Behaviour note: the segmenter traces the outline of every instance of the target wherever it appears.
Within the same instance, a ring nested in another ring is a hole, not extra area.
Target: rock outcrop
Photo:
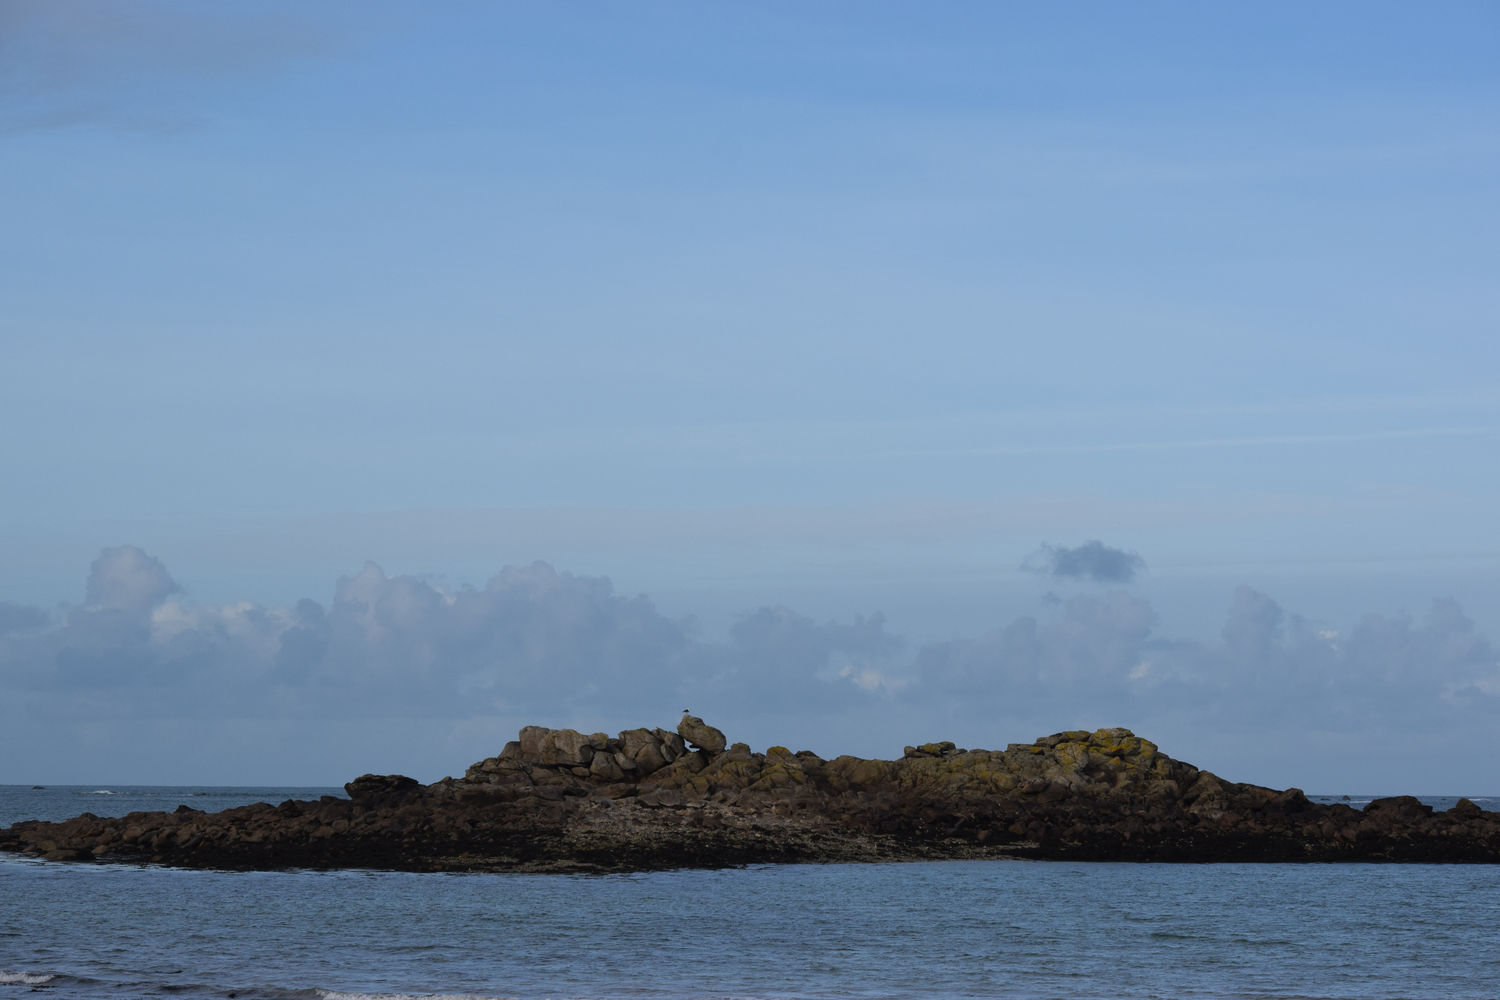
[[[727,744],[726,738],[723,732],[716,728],[705,724],[702,719],[685,713],[677,728],[677,732],[687,743],[695,748],[711,753],[717,753],[724,750]]]
[[[368,867],[407,870],[601,871],[757,863],[983,858],[1168,861],[1425,861],[1500,863],[1500,816],[1465,800],[1441,813],[1409,796],[1376,800],[1363,809],[1312,803],[1299,789],[1278,790],[1231,782],[1160,753],[1156,745],[1122,728],[1063,732],[999,751],[962,749],[947,741],[907,747],[901,760],[833,759],[777,746],[758,753],[687,714],[675,730],[637,728],[610,735],[528,726],[496,756],[477,762],[462,776],[425,785],[401,775],[363,775],[344,786],[350,797],[247,806],[209,815],[189,808],[106,819],[86,814],[61,823],[23,822],[0,832],[0,849],[57,860],[144,861],[184,866],[246,869]]]

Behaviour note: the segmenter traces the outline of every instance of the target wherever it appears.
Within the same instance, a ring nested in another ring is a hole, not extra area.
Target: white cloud
[[[1121,590],[1072,597],[973,637],[913,647],[877,616],[821,622],[784,607],[763,607],[742,615],[725,642],[696,639],[688,623],[667,619],[644,597],[618,595],[608,579],[567,574],[541,562],[504,568],[481,587],[447,588],[370,564],[337,582],[329,606],[305,599],[289,607],[196,604],[180,596],[164,565],[139,549],[123,546],[102,552],[87,581],[88,603],[69,609],[60,625],[24,615],[27,627],[0,632],[0,677],[14,696],[0,713],[13,727],[51,719],[52,753],[64,753],[68,727],[160,720],[261,719],[266,726],[398,718],[411,720],[412,732],[453,725],[462,743],[493,725],[506,729],[533,722],[601,728],[668,723],[685,704],[737,737],[880,755],[924,734],[990,746],[1077,725],[1128,725],[1148,735],[1158,729],[1212,742],[1244,727],[1280,746],[1310,734],[1383,732],[1417,744],[1454,730],[1492,728],[1500,714],[1500,669],[1494,649],[1452,600],[1437,600],[1423,617],[1367,614],[1347,630],[1308,623],[1261,592],[1241,586],[1230,597],[1221,642],[1192,642],[1158,634],[1158,619],[1148,601]]]
[[[136,614],[147,612],[178,588],[160,561],[129,545],[105,549],[94,561],[86,587],[86,603],[89,610],[113,610]]]

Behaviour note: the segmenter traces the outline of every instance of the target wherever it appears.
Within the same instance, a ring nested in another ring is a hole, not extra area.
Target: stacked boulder
[[[1155,744],[1122,728],[1068,731],[1009,746],[1005,751],[965,750],[947,740],[906,747],[902,759],[887,761],[845,755],[826,761],[811,751],[774,746],[759,754],[743,743],[728,744],[722,731],[686,714],[675,731],[641,728],[622,731],[616,736],[534,726],[525,727],[497,756],[474,763],[460,780],[446,779],[436,787],[561,798],[567,796],[650,797],[664,790],[686,797],[732,801],[744,792],[770,795],[915,793],[964,798],[1004,797],[1049,802],[1088,797],[1202,800],[1207,808],[1218,808],[1227,787],[1212,775],[1161,754]]]
[[[623,731],[613,738],[604,733],[585,734],[573,729],[527,726],[495,756],[469,766],[460,784],[470,786],[500,786],[556,789],[558,795],[602,794],[617,797],[633,794],[640,783],[676,765],[675,773],[696,774],[725,751],[725,734],[696,717],[684,715],[676,733],[659,728],[638,728]],[[448,778],[442,784],[459,784]]]
[[[743,742],[729,745],[723,732],[695,716],[685,714],[675,731],[640,728],[622,731],[614,738],[602,733],[584,734],[575,730],[528,726],[496,756],[474,763],[459,782],[449,778],[439,784],[459,794],[481,789],[496,794],[537,794],[543,797],[588,796],[611,798],[640,798],[643,805],[679,804],[694,798],[728,799],[742,791],[785,794],[813,787],[826,762],[810,751],[792,752],[783,747],[771,747],[764,753],[754,753]]]
[[[627,730],[612,738],[603,733],[584,734],[572,729],[551,729],[539,726],[527,726],[521,730],[518,739],[507,744],[498,756],[480,761],[468,768],[464,780],[470,783],[495,784],[573,785],[577,781],[597,784],[639,780],[669,765],[687,752],[683,737],[665,730],[642,728]]]

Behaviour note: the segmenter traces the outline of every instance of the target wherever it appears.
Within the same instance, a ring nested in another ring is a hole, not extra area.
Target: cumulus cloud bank
[[[991,746],[1071,726],[1119,724],[1211,742],[1250,729],[1275,744],[1307,737],[1359,742],[1373,732],[1412,745],[1500,722],[1500,670],[1495,649],[1452,600],[1437,600],[1423,617],[1369,614],[1344,629],[1307,621],[1247,586],[1231,594],[1219,640],[1201,643],[1162,635],[1150,603],[1121,589],[1079,594],[971,637],[917,646],[891,631],[880,615],[823,623],[781,606],[750,610],[722,639],[697,636],[691,622],[667,618],[644,596],[622,596],[606,578],[573,575],[541,562],[503,569],[481,587],[446,587],[412,576],[388,574],[373,563],[337,582],[330,604],[304,599],[289,607],[196,604],[186,598],[161,562],[131,545],[101,552],[85,582],[85,602],[54,615],[21,605],[0,605],[0,681],[11,695],[0,713],[10,732],[65,744],[71,727],[148,739],[138,722],[210,725],[234,719],[239,733],[267,732],[294,719],[304,735],[321,727],[367,729],[370,720],[407,720],[388,739],[430,743],[434,732],[469,734],[460,748],[409,748],[413,757],[451,771],[495,750],[517,725],[534,722],[601,728],[668,722],[684,704],[755,745],[799,742],[822,752],[899,753],[902,743],[942,737]],[[26,759],[0,738],[0,760]],[[242,742],[218,752],[257,753]]]
[[[1131,583],[1147,566],[1138,554],[1110,547],[1097,540],[1089,540],[1074,548],[1045,544],[1022,563],[1023,569],[1056,579],[1070,579],[1087,580],[1097,583]]]

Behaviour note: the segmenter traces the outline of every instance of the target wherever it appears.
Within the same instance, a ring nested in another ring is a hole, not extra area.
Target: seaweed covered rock
[[[344,789],[352,801],[369,801],[397,796],[417,790],[422,786],[416,779],[403,775],[376,775],[367,773],[345,784]]]

